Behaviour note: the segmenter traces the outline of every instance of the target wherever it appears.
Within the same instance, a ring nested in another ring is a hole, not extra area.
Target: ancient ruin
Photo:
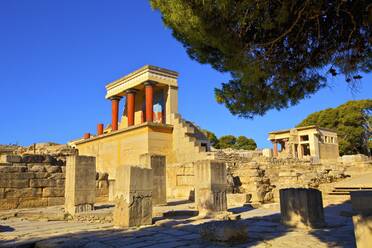
[[[182,118],[178,110],[178,72],[153,66],[145,66],[105,86],[107,99],[111,100],[111,124],[98,123],[96,134],[87,133],[63,146],[51,143],[33,145],[28,147],[12,146],[0,147],[0,246],[5,247],[142,247],[146,246],[165,247],[191,246],[202,247],[225,247],[227,243],[233,245],[254,246],[258,245],[296,247],[298,238],[304,240],[304,245],[311,247],[335,246],[340,247],[367,247],[371,239],[371,216],[372,162],[370,158],[363,155],[346,155],[339,158],[337,132],[320,127],[312,126],[272,132],[268,136],[274,144],[273,148],[257,149],[253,151],[213,148],[203,131],[195,124]],[[119,113],[121,99],[125,99],[124,111]]]
[[[269,133],[269,139],[273,144],[273,156],[285,158],[299,158],[310,157],[317,160],[322,159],[322,160],[329,159],[337,159],[339,155],[337,133],[333,130],[315,126],[309,126],[305,127],[301,127],[284,130],[274,131]],[[280,151],[278,146],[280,143]]]

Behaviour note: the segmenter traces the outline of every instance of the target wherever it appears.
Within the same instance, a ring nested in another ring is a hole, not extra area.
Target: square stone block
[[[130,166],[119,166],[116,173],[115,190],[115,203],[116,205],[113,214],[114,225],[118,227],[128,227],[146,225],[152,224],[152,189],[153,185],[152,174],[152,169]]]
[[[359,248],[370,248],[372,245],[372,215],[369,216],[365,215],[357,215],[353,217],[354,232],[356,241],[356,247]]]
[[[322,199],[322,195],[320,191],[315,189],[299,188],[288,188],[286,189],[282,189],[279,191],[280,195],[280,201],[281,219],[283,224],[290,226],[306,227],[315,228],[322,228],[325,224],[324,217],[324,213]]]
[[[75,155],[67,157],[66,163],[66,168],[65,191],[65,211],[73,215],[77,213],[82,212],[93,210],[94,202],[95,204],[96,176],[96,166],[95,157],[85,156],[80,156]],[[57,180],[57,187],[63,184],[64,180],[60,179],[62,180]],[[58,181],[62,181],[59,184]]]
[[[218,212],[227,210],[227,201],[226,194],[227,188],[226,169],[226,165],[223,163],[211,160],[203,160],[195,162],[194,172],[195,170],[195,201],[198,209],[200,213],[207,213]]]
[[[353,210],[359,213],[364,214],[372,215],[372,190],[361,190],[359,191],[354,191],[350,192],[352,206]]]

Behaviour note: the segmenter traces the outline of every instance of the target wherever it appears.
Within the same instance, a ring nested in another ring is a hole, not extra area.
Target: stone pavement
[[[180,204],[171,203],[167,206],[158,207],[154,208],[154,224],[140,228],[122,229],[115,229],[111,223],[100,219],[85,221],[75,221],[67,219],[61,211],[62,207],[53,207],[41,209],[12,210],[0,212],[0,247],[36,247],[43,248],[56,247],[60,248],[65,247],[126,247],[130,248],[141,247],[266,247],[281,247],[285,248],[294,247],[307,247],[311,248],[330,247],[355,247],[352,221],[348,213],[352,212],[350,204],[330,205],[325,207],[325,219],[328,225],[324,228],[311,230],[307,229],[287,228],[280,223],[280,215],[278,209],[278,204],[268,204],[255,209],[250,206],[232,208],[228,210],[241,216],[241,222],[248,226],[248,241],[243,244],[225,244],[212,242],[201,239],[199,232],[200,225],[208,221],[219,221],[215,218],[211,219],[185,215],[193,214],[194,203],[181,202]],[[98,206],[100,212],[112,212],[112,206],[108,205]],[[161,217],[164,212],[167,217]]]

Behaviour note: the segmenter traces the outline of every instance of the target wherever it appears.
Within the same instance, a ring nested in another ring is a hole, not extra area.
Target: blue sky
[[[110,102],[105,99],[105,84],[118,78],[146,64],[151,64],[180,72],[179,85],[179,110],[183,117],[196,123],[202,127],[211,130],[219,136],[227,134],[244,135],[254,138],[260,147],[268,147],[267,133],[272,130],[292,127],[312,112],[339,105],[349,100],[372,98],[372,74],[365,76],[359,86],[358,92],[352,92],[344,82],[343,78],[331,79],[331,87],[322,90],[310,98],[304,100],[298,105],[282,111],[269,111],[265,116],[252,119],[242,119],[231,115],[225,107],[215,103],[213,89],[229,79],[229,75],[216,72],[208,65],[201,65],[189,58],[182,46],[172,36],[170,31],[164,27],[159,13],[153,11],[147,0],[126,1],[118,0],[103,1],[95,0],[67,0],[61,1],[39,0],[1,0],[0,5],[0,102],[1,109],[0,126],[0,144],[18,143],[24,145],[29,145],[33,143],[50,141],[62,143],[81,136],[86,132],[95,133],[97,122],[110,123]]]

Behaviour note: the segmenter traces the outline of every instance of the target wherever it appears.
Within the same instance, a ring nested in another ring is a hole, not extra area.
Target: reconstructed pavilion
[[[110,179],[116,180],[116,167],[124,165],[133,166],[137,165],[144,166],[147,156],[163,156],[166,164],[166,175],[162,175],[166,180],[168,197],[188,197],[194,186],[193,177],[193,171],[183,172],[179,168],[195,161],[205,159],[208,155],[210,147],[208,140],[198,127],[192,123],[181,118],[178,112],[178,73],[173,71],[153,66],[147,65],[111,83],[107,84],[106,88],[107,92],[106,97],[112,104],[112,119],[109,125],[98,124],[96,135],[85,134],[83,138],[72,141],[69,143],[77,148],[80,155],[96,156],[97,171],[108,173]],[[125,101],[124,110],[120,116],[119,110],[120,101]]]
[[[336,132],[332,130],[318,127],[313,125],[314,126],[308,126],[270,132],[268,140],[270,140],[273,144],[273,156],[275,157],[288,158],[286,157],[299,158],[314,157],[320,159],[337,159],[339,155],[338,141]]]

